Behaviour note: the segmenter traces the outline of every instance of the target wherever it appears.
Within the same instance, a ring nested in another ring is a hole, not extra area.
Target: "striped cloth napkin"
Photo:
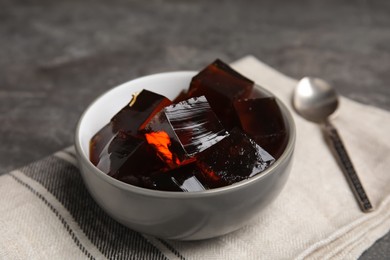
[[[390,113],[342,98],[338,117],[333,121],[337,126],[375,209],[372,213],[362,214],[343,175],[325,142],[319,127],[300,118],[293,112],[297,128],[297,138],[294,165],[287,184],[278,198],[251,223],[236,232],[210,240],[191,242],[169,241],[140,234],[117,223],[101,210],[88,193],[79,173],[73,147],[66,149],[35,163],[0,176],[0,259],[190,259],[355,259],[376,240],[390,230],[390,175],[388,171],[390,164]],[[271,91],[289,106],[292,90],[297,81],[283,75],[252,57],[248,56],[234,63],[232,67]]]

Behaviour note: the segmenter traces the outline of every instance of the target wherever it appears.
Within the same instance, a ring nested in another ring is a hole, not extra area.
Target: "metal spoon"
[[[336,110],[338,106],[338,96],[334,89],[326,82],[317,78],[306,77],[300,80],[294,92],[293,99],[293,106],[298,113],[307,120],[322,124],[324,132],[341,167],[357,200],[362,211],[367,212],[371,211],[373,208],[355,170],[341,139],[335,127],[330,123],[329,118]]]

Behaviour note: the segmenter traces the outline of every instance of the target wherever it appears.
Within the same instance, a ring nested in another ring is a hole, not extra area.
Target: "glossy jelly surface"
[[[208,148],[223,139],[228,134],[211,108],[205,96],[200,96],[183,101],[166,107],[147,125],[146,130],[148,132],[152,132],[166,131],[172,140],[180,144],[184,151],[186,157],[190,157]]]
[[[255,87],[254,82],[241,75],[220,60],[217,60],[193,77],[187,93],[182,92],[173,102],[159,94],[144,90],[137,94],[129,93],[132,97],[127,105],[118,112],[90,141],[90,161],[105,173],[121,181],[144,188],[168,191],[196,192],[233,184],[259,174],[275,162],[283,152],[287,144],[288,135],[284,119],[275,98]]]

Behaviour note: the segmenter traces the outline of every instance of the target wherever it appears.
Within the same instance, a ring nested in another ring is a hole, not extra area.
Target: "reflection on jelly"
[[[199,96],[201,97],[192,98],[170,106],[166,107],[164,111],[168,120],[185,151],[186,151],[187,155],[192,156],[204,150],[218,142],[228,135],[227,133],[212,110],[207,100],[204,96]]]
[[[182,191],[189,192],[202,191],[208,189],[201,182],[198,178],[199,174],[199,170],[194,163],[190,163],[171,170],[165,173],[158,173],[154,174],[153,189],[159,190],[172,191]]]
[[[158,156],[171,168],[173,168],[178,165],[180,164],[180,160],[168,149],[171,147],[171,141],[169,136],[166,132],[162,131],[156,131],[158,132],[153,132],[145,133],[145,137],[147,142],[152,146],[153,146],[156,151]]]
[[[149,122],[145,129],[145,135],[149,143],[153,145],[161,158],[165,158],[166,163],[169,165],[178,165],[179,163],[189,159],[198,153],[203,151],[223,139],[228,135],[212,110],[205,97],[203,96],[196,98],[192,98],[170,106],[166,107]],[[169,140],[162,137],[161,135],[166,136]],[[157,136],[160,138],[152,138]]]
[[[231,131],[229,136],[203,152],[197,155],[196,163],[202,172],[204,180],[210,188],[214,188],[229,185],[248,178],[260,173],[270,166],[275,160],[272,156],[239,129],[236,128]]]
[[[101,157],[102,157],[101,152],[102,154],[103,149],[107,149],[107,147],[111,139],[114,137],[114,133],[112,131],[112,127],[110,123],[106,125],[93,136],[90,142],[90,158],[91,162],[95,165],[98,165]]]

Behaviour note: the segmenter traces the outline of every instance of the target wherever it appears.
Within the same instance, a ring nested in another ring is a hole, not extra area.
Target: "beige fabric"
[[[390,231],[390,113],[373,107],[367,106],[342,98],[338,115],[333,121],[343,139],[365,188],[376,210],[368,215],[360,211],[345,178],[326,144],[319,127],[299,117],[292,111],[296,123],[297,137],[294,164],[288,181],[281,194],[272,205],[268,208],[250,225],[236,232],[220,238],[201,242],[187,243],[174,242],[173,246],[187,258],[194,259],[214,258],[237,259],[355,259],[379,238]],[[281,74],[253,57],[249,56],[234,63],[233,67],[249,78],[273,92],[291,109],[291,94],[297,81]]]
[[[51,195],[44,187],[19,171],[14,171],[9,174],[4,175],[0,177],[0,255],[0,259],[84,259],[85,255],[76,245],[72,237],[61,221],[53,212],[58,212],[64,219],[81,245],[88,249],[92,256],[100,259],[104,258],[100,252],[85,236],[69,213],[58,200]],[[37,197],[26,187],[18,182],[16,179],[28,184],[35,192],[40,193],[42,200]]]

